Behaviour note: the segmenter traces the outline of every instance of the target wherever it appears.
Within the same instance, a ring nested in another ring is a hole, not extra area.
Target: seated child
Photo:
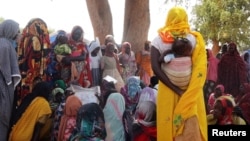
[[[161,68],[163,71],[168,77],[173,84],[181,88],[182,89],[186,89],[189,83],[191,76],[192,62],[191,58],[192,50],[192,45],[190,41],[186,38],[185,38],[180,37],[176,38],[172,45],[172,49],[170,50],[165,51],[160,57],[159,60],[161,63]]]

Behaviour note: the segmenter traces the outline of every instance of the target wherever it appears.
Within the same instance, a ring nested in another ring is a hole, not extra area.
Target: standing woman
[[[17,49],[19,57],[19,67],[21,72],[22,78],[20,85],[21,89],[19,93],[22,99],[25,95],[26,95],[31,92],[33,88],[32,85],[33,79],[37,77],[41,77],[45,82],[46,80],[46,75],[45,71],[47,67],[47,53],[48,55],[50,45],[49,32],[47,28],[47,25],[42,19],[38,18],[33,18],[35,19],[31,19],[23,30],[22,35],[21,41]]]
[[[246,66],[244,62],[237,49],[237,45],[234,43],[229,43],[228,46],[228,51],[222,57],[218,65],[218,79],[217,83],[219,84],[223,84],[225,88],[225,93],[227,93],[233,95],[235,98],[240,93],[239,88],[240,88],[240,84],[246,83],[247,81],[247,75]]]
[[[150,79],[153,75],[153,71],[151,65],[151,56],[150,51],[151,45],[150,41],[146,41],[144,45],[144,50],[140,51],[136,56],[137,68],[138,74],[143,82],[144,82],[148,87],[150,83]]]
[[[174,7],[169,10],[167,17],[166,22],[163,28],[159,29],[159,35],[152,41],[151,56],[151,61],[153,70],[155,74],[159,79],[159,83],[157,99],[157,140],[162,141],[180,141],[184,140],[201,141],[207,141],[207,127],[206,114],[203,93],[203,86],[205,82],[207,71],[207,62],[206,55],[205,44],[202,37],[200,33],[193,31],[191,31],[188,22],[188,16],[186,12],[183,8],[179,7]],[[192,73],[190,81],[188,88],[184,91],[179,88],[171,83],[169,79],[164,73],[161,69],[161,64],[158,60],[160,55],[165,51],[171,49],[173,41],[175,37],[184,37],[188,39],[191,43],[193,48],[192,55]]]
[[[204,87],[203,90],[204,88],[204,98],[206,106],[207,113],[209,113],[209,107],[207,107],[208,105],[207,100],[208,102],[209,96],[212,93],[216,86],[217,79],[217,75],[219,59],[216,58],[213,54],[211,49],[206,49],[207,57],[207,75]]]
[[[131,76],[135,76],[135,74],[137,70],[137,68],[135,56],[134,52],[131,49],[131,44],[128,42],[123,42],[122,46],[122,50],[120,54],[118,55],[119,57],[119,63],[121,64],[122,68],[121,74],[124,81],[126,81],[127,78]]]
[[[71,65],[71,79],[70,83],[76,83],[86,88],[91,86],[92,82],[92,78],[90,68],[89,56],[88,52],[87,47],[83,40],[84,34],[82,27],[78,26],[74,26],[70,35],[68,44],[71,46],[71,55],[63,58],[62,61],[62,63]]]
[[[0,120],[0,141],[6,141],[9,128],[9,124],[11,116],[14,103],[14,91],[17,85],[20,81],[21,77],[18,66],[17,57],[14,44],[19,32],[19,24],[16,22],[12,20],[4,20],[0,25]]]
[[[116,79],[118,81],[115,84],[116,90],[119,92],[122,87],[124,86],[124,82],[120,74],[120,67],[118,59],[115,53],[114,52],[114,44],[110,42],[111,43],[108,43],[106,48],[105,51],[105,55],[102,57],[101,62],[102,78],[103,78],[108,75]]]

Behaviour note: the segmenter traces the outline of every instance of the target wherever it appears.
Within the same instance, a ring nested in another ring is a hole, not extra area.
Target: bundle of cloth
[[[178,58],[174,58],[168,63],[162,63],[161,68],[168,77],[173,84],[181,88],[182,89],[186,89],[189,83],[191,77],[192,63],[191,57],[176,57]]]

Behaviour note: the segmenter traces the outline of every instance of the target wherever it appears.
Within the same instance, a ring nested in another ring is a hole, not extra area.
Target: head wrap
[[[90,53],[95,50],[95,49],[99,47],[100,49],[100,43],[98,38],[97,38],[89,44],[89,48],[88,49]]]
[[[138,106],[136,110],[136,114],[138,122],[145,126],[156,126],[156,106],[154,102],[150,101],[144,101],[142,102],[141,102]]]
[[[220,89],[222,94],[224,93],[224,86],[222,84],[218,84],[220,85],[217,85],[215,89],[219,88]]]
[[[0,37],[3,37],[8,39],[12,39],[18,34],[19,28],[19,24],[16,22],[12,20],[7,20],[3,21],[0,25]]]
[[[67,88],[67,87],[64,81],[62,80],[56,80],[54,83],[56,87],[58,87],[64,90]]]
[[[58,134],[58,138],[59,140],[63,140],[66,130],[68,126],[68,122],[71,118],[72,121],[74,119],[76,121],[77,114],[79,109],[82,105],[81,101],[80,100],[77,96],[73,95],[72,95],[68,97],[65,104],[63,116],[61,118],[59,130]]]
[[[56,95],[56,94],[60,92],[61,93],[64,95],[64,90],[61,88],[54,88],[52,91],[52,95],[54,100]]]
[[[19,24],[16,22],[12,20],[4,20],[0,25],[0,67],[0,71],[2,74],[7,85],[13,84],[13,82],[15,87],[19,82],[20,82],[21,78],[17,60],[17,55],[15,50],[11,42],[12,39],[18,34],[19,28]]]
[[[174,37],[177,36],[184,36],[190,31],[190,27],[188,23],[188,17],[186,12],[183,8],[176,6],[178,7],[174,7],[169,10],[166,21],[164,27],[163,27],[158,30],[159,34],[163,41],[163,42],[170,43],[174,41]]]
[[[223,109],[222,110],[222,117],[220,117],[219,121],[218,121],[220,125],[231,124],[233,123],[233,118],[232,120],[233,113],[232,113],[235,106],[236,105],[234,99],[230,96],[220,96],[220,97],[216,99],[215,103],[219,101],[222,105]],[[233,105],[229,105],[228,103],[229,102]]]

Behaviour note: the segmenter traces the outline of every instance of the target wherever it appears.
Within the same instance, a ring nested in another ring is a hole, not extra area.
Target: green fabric
[[[64,90],[65,91],[67,87],[64,81],[62,80],[56,80],[55,82],[55,86],[60,88]]]
[[[55,54],[60,55],[72,54],[71,53],[71,49],[68,44],[62,44],[60,45],[56,45],[54,50]]]

